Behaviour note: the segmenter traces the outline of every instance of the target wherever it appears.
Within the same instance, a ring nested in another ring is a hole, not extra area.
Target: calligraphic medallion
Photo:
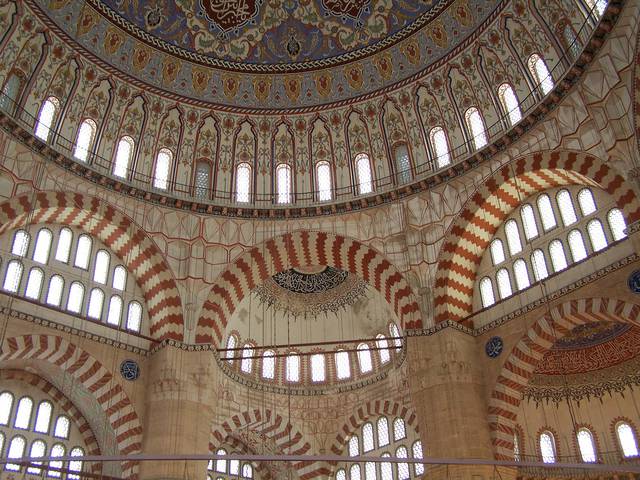
[[[334,15],[339,16],[345,16],[354,19],[358,19],[366,10],[367,12],[371,0],[322,0],[322,3],[325,9]]]
[[[200,4],[203,11],[208,20],[214,24],[222,31],[226,33],[233,30],[237,30],[248,23],[258,15],[260,5],[262,4],[262,0],[200,0]]]

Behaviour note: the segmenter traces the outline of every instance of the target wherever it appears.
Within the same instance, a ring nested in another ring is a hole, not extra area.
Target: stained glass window
[[[209,197],[210,182],[210,178],[211,168],[209,163],[201,161],[197,163],[194,178],[195,187],[194,191],[196,198],[204,199]]]
[[[412,176],[409,152],[406,144],[397,145],[394,151],[395,163],[397,183],[400,184],[408,183],[411,179]]]

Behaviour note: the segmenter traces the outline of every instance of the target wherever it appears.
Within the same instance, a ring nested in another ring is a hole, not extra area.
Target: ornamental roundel
[[[222,32],[237,31],[257,16],[262,0],[200,0],[200,5],[207,19],[217,26]]]
[[[487,341],[485,345],[485,351],[487,355],[491,358],[497,358],[502,352],[504,345],[502,338],[498,336],[494,336]]]
[[[640,293],[640,270],[635,270],[629,275],[628,280],[628,286],[631,292],[636,293]]]
[[[120,372],[123,378],[128,381],[134,381],[138,379],[140,374],[140,369],[138,364],[134,360],[128,359],[122,362],[120,366]]]

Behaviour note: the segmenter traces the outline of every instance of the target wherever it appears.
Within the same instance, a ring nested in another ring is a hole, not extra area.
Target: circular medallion
[[[495,358],[499,356],[502,351],[504,346],[502,338],[498,336],[493,336],[495,337],[490,338],[485,345],[485,351],[487,355],[491,358]]]
[[[128,359],[122,362],[120,366],[120,370],[122,377],[126,380],[131,381],[135,381],[139,377],[140,373],[140,369],[138,364],[134,360]]]
[[[640,293],[640,270],[635,270],[629,275],[628,282],[628,286],[630,290],[634,293]]]

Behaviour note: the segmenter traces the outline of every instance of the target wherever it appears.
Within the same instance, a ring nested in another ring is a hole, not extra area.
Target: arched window
[[[539,235],[538,228],[534,213],[533,206],[526,204],[522,206],[520,212],[521,220],[522,220],[525,237],[528,240],[535,238]]]
[[[380,468],[381,476],[381,480],[392,480],[393,478],[392,468],[392,464],[389,462],[382,462]],[[385,453],[381,455],[383,456],[381,457],[390,457],[389,453]]]
[[[622,213],[618,208],[613,208],[608,212],[607,219],[614,241],[619,241],[627,236],[625,232],[626,226],[626,222]]]
[[[245,373],[251,373],[253,364],[252,358],[254,350],[250,344],[245,344],[242,351],[241,370]]]
[[[235,356],[235,351],[234,349],[236,348],[237,342],[236,336],[232,334],[228,338],[226,348],[226,357],[229,363],[232,364]]]
[[[57,416],[57,418],[54,429],[54,437],[68,439],[69,435],[70,425],[70,421],[68,417],[64,415]]]
[[[48,140],[50,133],[56,114],[60,107],[60,103],[58,99],[54,97],[49,97],[44,102],[40,110],[35,129],[35,136],[46,142]]]
[[[169,175],[171,167],[171,163],[173,158],[173,153],[169,149],[163,148],[158,153],[156,160],[153,182],[153,186],[156,188],[166,190],[168,186]]]
[[[85,290],[83,285],[79,282],[73,282],[70,287],[69,294],[67,301],[67,310],[74,313],[79,313],[81,312],[84,299],[84,294]]]
[[[360,464],[353,464],[350,468],[350,480],[361,480]]]
[[[365,465],[365,480],[376,480],[376,466],[374,462],[366,462]]]
[[[316,176],[318,195],[318,201],[322,202],[325,201],[330,201],[332,198],[332,184],[331,171],[330,164],[325,161],[321,161],[316,164]]]
[[[571,225],[577,221],[577,217],[575,211],[572,198],[570,194],[567,190],[563,189],[558,192],[556,197],[562,220],[565,227]]]
[[[38,439],[32,443],[29,455],[33,458],[43,457],[46,451],[46,446],[44,441]],[[32,466],[27,467],[27,473],[37,475],[41,474],[41,468],[32,465],[42,465],[42,462],[34,461],[35,462],[30,462]]]
[[[14,436],[10,443],[7,454],[7,459],[13,459],[22,458],[24,454],[26,443],[24,438],[20,436]],[[15,471],[19,471],[21,467],[17,464],[12,463],[8,463],[4,465],[6,470]]]
[[[266,379],[275,379],[275,352],[272,350],[267,350],[263,353],[262,360],[262,377]]]
[[[68,466],[70,472],[82,472],[82,461],[80,460],[69,461],[69,468]],[[73,457],[81,457],[85,455],[84,451],[81,447],[76,447],[71,450],[70,455]],[[72,480],[79,480],[80,476],[76,474],[69,473],[67,476],[67,479]]]
[[[565,45],[568,50],[568,52],[572,58],[576,58],[580,52],[580,45],[575,32],[571,25],[568,23],[566,23],[563,29],[562,33]]]
[[[125,289],[126,285],[127,273],[125,267],[121,265],[115,267],[113,275],[112,286],[115,289],[122,291]]]
[[[63,278],[59,275],[53,275],[49,281],[49,285],[47,294],[46,303],[53,306],[60,307],[61,303],[63,290],[64,286],[64,282]]]
[[[61,470],[63,466],[63,461],[49,461],[49,469],[46,475],[53,478],[61,478]],[[64,446],[60,444],[55,444],[52,448],[50,456],[53,457],[60,457],[65,456],[66,450]]]
[[[518,290],[524,290],[530,286],[530,280],[527,266],[525,261],[520,258],[514,262],[513,269],[514,267],[514,273],[516,284]]]
[[[14,422],[14,427],[18,429],[29,429],[33,407],[33,401],[28,397],[22,397],[19,401],[17,405],[16,414]]]
[[[403,184],[407,183],[411,180],[412,176],[410,158],[408,148],[406,144],[399,144],[394,149],[394,157],[396,173],[396,180],[397,184]]]
[[[359,455],[360,454],[359,445],[359,440],[357,436],[353,435],[349,440],[348,446],[349,454],[350,457],[355,457]]]
[[[73,240],[73,234],[71,230],[67,227],[63,227],[59,232],[58,238],[58,242],[55,255],[56,260],[64,263],[68,263],[70,257],[72,240]]]
[[[35,423],[34,430],[35,432],[47,434],[49,431],[51,420],[52,412],[53,408],[51,403],[45,400],[40,403],[37,410]]]
[[[593,219],[587,223],[587,230],[593,251],[596,252],[606,248],[607,244],[607,241],[601,221],[597,219]]]
[[[132,138],[128,136],[123,136],[120,140],[117,147],[113,169],[113,174],[118,177],[126,178],[130,164],[134,149],[134,142]]]
[[[378,349],[378,353],[380,358],[380,363],[384,364],[390,361],[390,355],[388,341],[384,335],[378,334],[376,337],[376,345]]]
[[[25,257],[27,253],[29,245],[30,240],[30,236],[26,231],[22,230],[17,230],[14,236],[11,253],[16,256]]]
[[[422,444],[420,440],[413,442],[412,450],[413,458],[421,460],[423,459],[423,453]],[[414,467],[415,474],[419,476],[424,474],[424,464],[415,462]]]
[[[22,86],[22,82],[19,76],[14,73],[11,73],[4,85],[2,91],[2,95],[0,95],[0,108],[11,113],[15,111]]]
[[[363,449],[364,452],[368,452],[374,450],[375,447],[374,442],[374,432],[373,425],[369,422],[364,424],[362,429]]]
[[[556,449],[554,436],[550,431],[545,431],[540,434],[539,439],[539,447],[542,460],[545,463],[555,463],[556,459]]]
[[[404,462],[400,462],[398,465],[398,480],[408,480],[410,475],[409,472],[409,468],[408,463]],[[396,458],[408,458],[408,453],[406,447],[401,446],[396,449]]]
[[[491,243],[490,247],[492,260],[494,265],[498,265],[504,261],[505,257],[504,248],[502,240],[495,238]]]
[[[123,307],[123,303],[121,297],[117,295],[113,295],[110,299],[108,307],[107,318],[107,323],[116,326],[120,326]]]
[[[210,184],[211,171],[211,167],[209,163],[203,161],[199,161],[196,165],[194,176],[194,193],[196,198],[204,199],[209,198]]]
[[[472,144],[475,150],[477,150],[487,145],[487,138],[483,119],[479,111],[476,107],[470,107],[465,113],[465,120],[472,139]]]
[[[575,262],[577,262],[587,258],[588,254],[587,253],[586,248],[582,234],[579,230],[572,230],[568,236],[568,241],[573,260]]]
[[[38,231],[36,239],[32,257],[34,261],[43,264],[47,264],[51,247],[52,239],[52,234],[50,230],[43,228]]]
[[[601,17],[604,13],[606,9],[608,2],[607,0],[586,0],[587,5],[591,12],[593,12],[596,16]]]
[[[534,80],[544,95],[548,94],[554,87],[554,82],[545,62],[538,54],[533,54],[529,57],[528,64],[529,69]]]
[[[96,255],[94,269],[93,280],[98,283],[106,285],[110,263],[110,257],[109,253],[105,250],[99,250]]]
[[[17,260],[11,260],[8,264],[3,285],[3,289],[11,293],[15,293],[18,291],[20,283],[22,278],[23,270],[23,266],[21,262]]]
[[[325,381],[325,359],[324,354],[318,353],[311,356],[311,376],[313,382],[321,382]]]
[[[392,323],[389,324],[389,331],[396,349],[396,351],[400,351],[402,347],[402,338],[400,334],[399,330],[396,324],[392,322]]]
[[[554,240],[549,243],[549,251],[554,272],[558,272],[563,270],[567,268],[567,261],[566,256],[563,245],[561,241],[557,239]]]
[[[132,331],[139,332],[141,327],[142,313],[142,308],[141,304],[135,301],[131,301],[128,306],[127,329]]]
[[[239,460],[233,459],[232,458],[229,462],[229,473],[232,475],[238,475],[239,473]]]
[[[339,469],[336,473],[336,480],[346,480],[346,473],[344,469]]]
[[[0,395],[0,425],[8,425],[10,417],[14,399],[13,395],[9,392],[4,391]]]
[[[292,382],[299,382],[300,378],[300,359],[298,354],[294,352],[290,352],[286,358],[286,377],[287,381]]]
[[[495,303],[495,299],[492,282],[489,277],[484,277],[480,282],[480,291],[482,304],[483,308],[487,308]]]
[[[253,478],[253,470],[251,465],[249,464],[244,464],[242,468],[242,476],[249,479]]]
[[[251,183],[251,166],[247,163],[239,163],[236,168],[236,201],[240,203],[247,203],[250,201]]]
[[[216,471],[222,473],[226,473],[227,467],[227,463],[226,459],[220,459],[216,460]],[[216,451],[216,455],[225,455],[228,453],[223,449],[219,449]]]
[[[97,130],[97,124],[91,119],[85,119],[81,124],[79,129],[73,154],[75,158],[81,161],[86,162],[94,140]]]
[[[546,194],[541,194],[537,200],[537,204],[544,231],[547,232],[551,230],[557,226],[555,215],[549,196]]]
[[[498,292],[501,299],[504,299],[512,295],[513,293],[510,276],[506,268],[502,268],[497,271],[496,280],[498,288]]]
[[[448,140],[445,130],[441,126],[437,126],[432,128],[429,135],[431,146],[435,154],[436,168],[443,168],[451,163]]]
[[[357,348],[358,352],[358,356],[359,366],[361,373],[368,373],[372,371],[372,360],[370,348],[367,344],[360,344]]]
[[[540,249],[535,249],[531,255],[531,262],[533,266],[534,277],[536,281],[541,281],[548,277],[548,271],[545,257],[544,252]]]
[[[284,204],[291,203],[291,166],[284,164],[279,164],[276,169],[276,182],[277,204]]]
[[[346,379],[351,376],[350,369],[349,357],[347,352],[343,350],[340,350],[335,353],[335,360],[337,379]]]
[[[44,275],[42,270],[34,267],[30,271],[28,276],[26,289],[25,292],[25,297],[36,300],[39,300],[42,289]]]
[[[498,94],[504,110],[508,116],[512,126],[519,122],[522,118],[521,112],[518,99],[511,85],[504,83],[498,88]]]
[[[583,462],[587,463],[591,463],[596,462],[596,451],[594,439],[592,432],[586,428],[580,428],[577,433],[577,438],[580,454]]]
[[[396,418],[393,423],[393,435],[394,441],[398,441],[403,439],[406,438],[406,432],[404,420],[401,418]]]
[[[587,216],[597,211],[597,207],[592,191],[588,188],[583,188],[578,194],[578,203],[583,216]]]
[[[90,258],[92,246],[92,241],[91,237],[85,234],[81,234],[78,240],[74,262],[74,266],[80,268],[84,269],[88,269]]]
[[[620,448],[624,457],[626,458],[637,457],[639,454],[637,442],[635,434],[631,426],[625,422],[619,422],[616,426],[616,434]]]
[[[104,302],[104,295],[103,291],[98,288],[91,289],[91,292],[89,298],[89,303],[87,311],[87,316],[94,319],[100,319],[102,315],[102,309]]]
[[[356,172],[357,176],[358,194],[361,195],[373,192],[372,174],[370,160],[367,154],[361,153],[356,156],[355,160]]]
[[[377,426],[378,446],[381,447],[385,446],[389,444],[389,428],[388,421],[386,417],[380,417],[377,422]]]
[[[517,223],[514,219],[509,219],[505,224],[505,233],[509,250],[510,255],[516,255],[522,251],[522,245],[519,231]]]

